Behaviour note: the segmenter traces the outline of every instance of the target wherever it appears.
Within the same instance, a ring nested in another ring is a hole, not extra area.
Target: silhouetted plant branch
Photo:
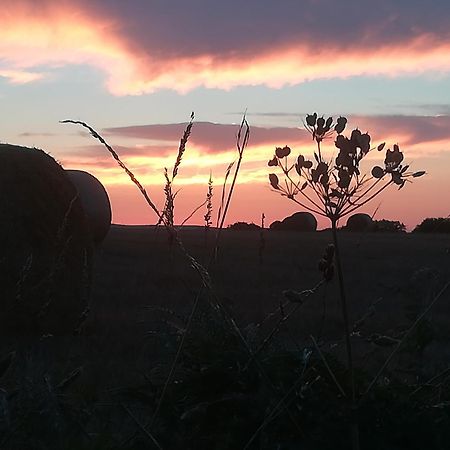
[[[409,165],[403,165],[403,155],[397,144],[386,150],[383,167],[374,165],[369,176],[361,173],[360,164],[367,154],[376,147],[371,147],[371,136],[367,133],[363,133],[358,129],[354,129],[349,138],[343,135],[347,122],[346,117],[339,117],[336,121],[331,117],[319,117],[315,113],[306,116],[304,126],[311,135],[317,147],[314,157],[315,162],[299,155],[294,163],[289,163],[288,158],[291,153],[291,147],[276,147],[274,157],[267,163],[271,167],[279,167],[284,178],[284,183],[280,182],[279,177],[274,173],[269,174],[269,181],[273,190],[293,201],[303,208],[330,220],[334,245],[333,252],[336,263],[347,357],[347,366],[351,396],[351,430],[353,450],[359,449],[359,434],[356,416],[358,406],[357,397],[357,389],[354,377],[351,332],[349,324],[349,310],[347,302],[338,238],[337,227],[339,220],[357,210],[378,196],[391,185],[397,185],[400,190],[410,179],[424,175],[425,171],[409,172]],[[336,135],[335,146],[339,151],[335,159],[326,160],[321,147],[323,141],[334,136]],[[385,142],[375,148],[380,152],[385,148]],[[298,176],[298,181],[293,179]]]

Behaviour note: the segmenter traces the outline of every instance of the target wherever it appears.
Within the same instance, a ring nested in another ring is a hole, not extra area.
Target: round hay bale
[[[74,186],[61,166],[51,157],[41,150],[4,144],[0,144],[0,290],[0,328],[2,335],[18,336],[47,334],[64,335],[72,334],[86,305],[86,288],[89,282],[92,243],[81,203]]]
[[[108,195],[105,189],[99,180],[92,175],[84,171],[76,170],[65,170],[68,176],[78,191],[80,198],[94,242],[97,244],[101,243],[110,229],[111,221],[111,207]]]
[[[350,216],[347,221],[346,225],[346,229],[349,231],[361,232],[365,231],[369,231],[373,229],[373,222],[372,218],[368,214],[362,213],[358,213]]]
[[[299,231],[303,232],[316,231],[317,227],[317,221],[313,214],[306,212],[297,212],[292,215],[287,217],[282,221],[280,225],[280,229],[288,231]]]

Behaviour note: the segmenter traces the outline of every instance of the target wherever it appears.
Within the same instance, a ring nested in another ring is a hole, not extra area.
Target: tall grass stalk
[[[208,182],[208,187],[206,195],[206,202],[205,200],[206,207],[206,211],[204,215],[204,240],[205,248],[206,250],[208,242],[208,237],[212,223],[213,205],[212,201],[213,197],[213,185],[212,172],[210,172],[210,176]]]
[[[174,221],[175,199],[179,191],[173,191],[173,183],[178,173],[183,156],[186,150],[186,145],[191,134],[194,117],[194,112],[191,112],[190,120],[185,129],[182,137],[180,140],[177,157],[176,157],[173,168],[170,175],[167,167],[164,168],[164,172],[165,184],[164,188],[165,200],[165,204],[162,213],[165,217],[168,224],[173,227],[174,225]],[[160,218],[157,225],[161,224],[162,219]]]
[[[213,289],[208,269],[203,266],[187,251],[178,235],[178,231],[167,219],[166,215],[160,212],[141,183],[122,161],[119,156],[109,144],[92,127],[81,121],[65,120],[61,123],[72,123],[80,125],[88,129],[93,137],[100,141],[106,148],[121,168],[125,171],[144,197],[147,203],[156,214],[176,242],[191,265],[199,275],[202,283],[196,297],[185,329],[159,398],[151,420],[148,424],[143,425],[143,429],[153,426],[165,397],[168,387],[171,382],[187,336],[191,328],[193,321],[203,290],[206,289],[209,294],[208,299],[211,307],[222,316],[243,345],[248,354],[253,357],[252,350],[236,323],[227,310],[223,308]],[[218,217],[219,226],[217,231],[215,248],[218,248],[222,230],[230,204],[243,156],[249,140],[249,125],[244,115],[237,134],[236,143],[238,154],[236,168],[233,174],[233,179],[227,194],[223,193],[222,209]],[[271,382],[265,370],[257,358],[253,359],[260,373],[273,393],[278,396],[278,392]],[[283,400],[283,410],[285,410],[294,426],[301,432],[300,428],[294,416]],[[172,176],[176,175],[180,163],[176,164]],[[123,446],[132,439],[134,435],[122,442]],[[215,252],[212,253],[208,268],[214,259]],[[181,158],[179,153],[179,159],[181,163]],[[228,171],[231,171],[231,164]]]
[[[237,157],[236,164],[232,163],[228,166],[225,177],[222,191],[221,204],[219,210],[217,222],[218,222],[214,251],[214,258],[216,258],[218,251],[220,238],[231,201],[235,187],[237,178],[241,165],[245,148],[247,147],[250,135],[250,129],[245,114],[244,115],[237,133],[236,140]],[[230,186],[227,194],[225,195],[227,180],[234,164],[235,168]]]

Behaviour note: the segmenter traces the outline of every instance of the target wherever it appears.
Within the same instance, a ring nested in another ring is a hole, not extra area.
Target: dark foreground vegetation
[[[331,240],[331,232],[304,233],[263,231],[264,245],[262,249],[260,232],[224,230],[216,259],[210,268],[211,286],[205,287],[179,247],[171,245],[164,228],[114,226],[96,255],[89,315],[79,336],[43,336],[39,339],[2,338],[0,372],[0,448],[5,449],[343,449],[349,449],[347,391],[342,325],[335,277],[326,283],[317,265]],[[396,233],[346,233],[341,235],[341,249],[349,300],[357,384],[361,400],[358,412],[362,449],[450,449],[450,290],[439,293],[450,278],[450,240],[446,234]],[[212,249],[214,228],[205,240],[205,229],[185,227],[179,234],[185,246],[199,262],[207,264]],[[178,363],[172,366],[196,297],[200,305],[191,322]],[[363,395],[390,353],[401,344],[367,396]],[[432,309],[412,328],[416,320],[440,294]]]

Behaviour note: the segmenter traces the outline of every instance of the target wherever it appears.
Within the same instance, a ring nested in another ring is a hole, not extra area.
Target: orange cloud
[[[67,1],[36,4],[20,0],[1,7],[0,18],[2,25],[0,45],[0,75],[16,83],[32,82],[43,77],[54,68],[69,64],[88,64],[103,70],[108,75],[107,83],[113,85],[128,84],[134,63],[131,55],[117,36],[118,24],[116,20],[102,16],[93,17],[76,5]]]
[[[183,51],[174,51],[181,43],[176,40],[167,44],[164,34],[155,32],[151,43],[143,37],[147,29],[131,32],[129,22],[103,8],[92,9],[88,3],[69,1],[36,3],[22,0],[3,7],[0,12],[2,35],[0,42],[0,75],[16,83],[32,82],[42,77],[53,68],[69,64],[87,64],[102,70],[106,77],[106,86],[113,94],[120,95],[148,93],[167,88],[182,92],[186,92],[200,86],[225,89],[243,85],[264,85],[275,88],[320,78],[343,78],[358,75],[378,75],[393,76],[431,72],[450,72],[450,41],[430,31],[422,30],[416,34],[391,41],[375,36],[370,23],[365,23],[359,40],[339,42],[339,38],[319,41],[300,35],[288,36],[265,46],[257,46],[250,35],[237,48],[214,51],[198,38],[199,50],[183,46]],[[158,17],[153,17],[149,8],[147,28],[152,30],[152,20],[157,25]]]

